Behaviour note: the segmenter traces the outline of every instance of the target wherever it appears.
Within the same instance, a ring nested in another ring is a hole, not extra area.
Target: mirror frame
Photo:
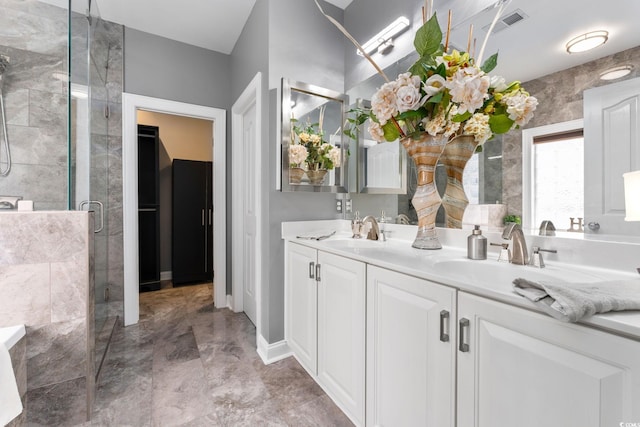
[[[398,166],[400,177],[400,187],[372,187],[366,185],[367,179],[365,172],[365,147],[364,143],[365,137],[364,123],[358,127],[357,154],[357,162],[356,189],[358,193],[367,194],[406,194],[407,190],[407,162],[408,160],[406,151],[399,143],[399,162]],[[356,102],[356,107],[370,109],[371,105],[370,101],[359,98]]]
[[[292,112],[291,103],[293,91],[326,99],[324,100],[339,102],[341,106],[341,119],[340,123],[344,124],[346,116],[347,95],[339,92],[313,85],[288,79],[282,77],[281,120],[281,182],[281,192],[297,192],[301,191],[310,192],[348,193],[348,149],[349,141],[342,131],[341,127],[340,135],[342,158],[341,166],[334,169],[337,184],[329,185],[291,184],[289,180],[289,147],[292,143],[291,138],[292,127],[290,118]]]

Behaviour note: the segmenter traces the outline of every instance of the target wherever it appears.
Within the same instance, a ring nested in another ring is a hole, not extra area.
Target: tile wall
[[[617,82],[623,79],[607,82],[599,79],[600,72],[617,65],[630,64],[634,67],[631,74],[624,79],[640,77],[640,46],[578,66],[523,83],[524,87],[534,96],[538,99],[539,103],[533,118],[526,128],[530,128],[583,118],[583,91],[587,89]],[[503,203],[507,204],[509,214],[522,215],[522,138],[521,131],[512,131],[503,136]]]
[[[3,91],[8,132],[13,164],[11,173],[6,177],[0,177],[0,194],[21,196],[26,200],[35,200],[35,209],[67,209],[67,56],[67,10],[33,0],[0,0],[0,54],[10,56],[10,64],[4,75]]]
[[[85,421],[93,400],[94,384],[94,316],[93,215],[87,212],[71,211],[50,212],[38,211],[34,212],[0,212],[0,279],[0,326],[26,325],[27,392],[28,424],[51,425],[65,423],[81,423]],[[31,416],[44,418],[31,420]]]

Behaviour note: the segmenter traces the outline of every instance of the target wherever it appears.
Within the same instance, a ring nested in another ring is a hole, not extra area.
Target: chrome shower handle
[[[98,205],[100,209],[99,215],[100,217],[100,227],[94,230],[96,234],[100,232],[104,229],[104,206],[102,202],[95,200],[84,200],[86,201],[82,201],[79,205],[79,210],[83,210],[84,206],[89,206],[92,204]]]

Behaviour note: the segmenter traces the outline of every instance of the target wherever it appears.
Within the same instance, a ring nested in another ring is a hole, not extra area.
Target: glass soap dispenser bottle
[[[475,225],[471,235],[468,236],[467,255],[469,259],[476,260],[483,260],[487,259],[487,239],[483,235],[479,225]]]

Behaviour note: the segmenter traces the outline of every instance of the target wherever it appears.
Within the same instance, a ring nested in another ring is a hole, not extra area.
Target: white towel
[[[6,425],[17,416],[21,413],[23,409],[9,352],[5,345],[0,342],[0,425]]]
[[[515,292],[534,302],[540,308],[548,314],[557,319],[567,322],[576,322],[584,317],[611,311],[640,310],[640,279],[587,283],[575,283],[542,281],[534,282],[522,278],[518,278],[513,281]]]

